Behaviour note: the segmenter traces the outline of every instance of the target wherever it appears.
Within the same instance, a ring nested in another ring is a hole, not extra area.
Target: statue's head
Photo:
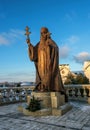
[[[41,39],[42,37],[44,41],[45,40],[47,39],[47,33],[49,32],[48,29],[49,28],[43,27],[42,27],[40,32],[41,34]]]

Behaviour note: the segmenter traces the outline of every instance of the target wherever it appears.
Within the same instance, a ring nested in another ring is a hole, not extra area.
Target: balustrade
[[[0,88],[0,105],[8,103],[12,103],[26,101],[27,99],[27,95],[30,95],[34,88],[34,86],[30,86],[28,87],[14,87],[8,88],[10,87],[4,88]],[[68,97],[69,100],[74,100],[87,101],[90,105],[90,85],[64,85],[65,89],[66,89],[66,93]]]
[[[11,103],[19,102],[26,101],[27,95],[31,94],[32,91],[34,87],[32,86],[30,87],[14,87],[8,88],[10,87],[6,88],[0,88],[0,105],[4,104]]]
[[[81,85],[77,84],[79,85],[64,85],[64,86],[66,90],[67,96],[68,94],[68,99],[73,100],[88,101],[86,102],[90,103],[90,85]]]

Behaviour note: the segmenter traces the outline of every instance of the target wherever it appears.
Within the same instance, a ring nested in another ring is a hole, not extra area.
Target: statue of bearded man
[[[63,86],[61,77],[59,69],[59,50],[57,44],[51,39],[50,34],[47,28],[42,26],[40,34],[41,32],[40,41],[35,45],[37,46],[34,46],[31,44],[29,39],[27,39],[27,42],[29,46],[28,49],[29,56],[31,61],[34,61],[36,69],[36,86],[35,90],[43,92],[54,92],[52,91],[56,92],[60,92],[65,93],[65,90]]]

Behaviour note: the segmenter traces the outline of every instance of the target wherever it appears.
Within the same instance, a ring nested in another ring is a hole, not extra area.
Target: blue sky
[[[59,48],[60,54],[59,64],[69,64],[72,71],[82,70],[83,68],[83,62],[86,60],[90,60],[90,0],[21,0],[0,0],[0,82],[5,81],[15,81],[13,82],[22,81],[34,81],[35,79],[35,70],[34,63],[30,61],[28,56],[27,49],[28,48],[26,42],[25,32],[25,28],[28,24],[31,30],[30,31],[32,32],[30,36],[32,44],[35,45],[39,41],[40,37],[40,28],[44,26],[48,27],[49,30],[52,34],[52,38],[57,44]]]

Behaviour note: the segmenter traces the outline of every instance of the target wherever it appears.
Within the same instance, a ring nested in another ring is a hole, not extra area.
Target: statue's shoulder
[[[48,41],[48,45],[55,47],[57,47],[57,45],[54,40],[50,39]]]
[[[40,40],[35,46],[35,48],[39,46],[40,42]]]

